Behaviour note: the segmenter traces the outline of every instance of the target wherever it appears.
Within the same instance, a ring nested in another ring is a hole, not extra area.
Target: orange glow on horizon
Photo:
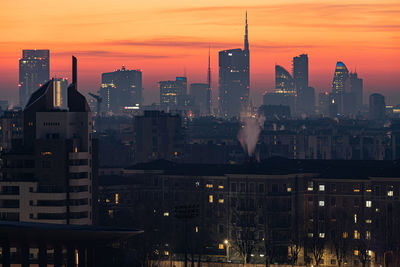
[[[305,52],[309,55],[310,69],[310,84],[318,91],[330,91],[334,68],[337,61],[343,61],[350,70],[356,70],[364,80],[365,92],[381,92],[389,95],[400,89],[400,2],[396,0],[351,0],[347,1],[279,0],[267,4],[264,0],[252,0],[244,2],[240,0],[225,1],[221,0],[188,1],[176,0],[167,1],[155,0],[139,1],[123,0],[108,1],[100,0],[70,1],[24,0],[1,0],[0,32],[1,36],[0,98],[10,97],[16,101],[18,93],[18,61],[23,49],[50,49],[51,76],[70,77],[70,58],[72,54],[78,57],[79,84],[82,91],[97,91],[100,85],[101,73],[115,70],[125,65],[127,69],[142,69],[146,103],[157,101],[146,97],[149,91],[156,96],[158,91],[158,80],[173,79],[186,71],[189,82],[206,82],[208,48],[211,44],[211,63],[214,95],[217,91],[218,73],[218,50],[243,47],[244,27],[244,13],[248,10],[249,34],[251,61],[251,94],[272,90],[274,85],[274,65],[278,63],[290,71],[292,57]],[[400,102],[400,93],[396,101]]]

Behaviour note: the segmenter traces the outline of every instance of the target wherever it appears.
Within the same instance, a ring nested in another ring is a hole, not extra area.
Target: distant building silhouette
[[[308,115],[314,114],[315,110],[315,92],[314,88],[309,86],[309,63],[307,54],[302,54],[293,58],[293,77],[296,91],[297,95],[296,102],[296,112],[300,114],[304,113]]]
[[[360,112],[362,110],[363,104],[363,79],[359,78],[357,72],[353,72],[355,73],[350,73],[349,80],[350,78],[350,85],[351,89],[350,89],[354,96],[355,104],[354,102],[355,106],[356,112]]]
[[[176,77],[175,81],[168,80],[168,81],[159,81],[160,89],[160,105],[163,110],[178,109],[187,105],[187,77]]]
[[[142,91],[143,91],[142,84],[142,70],[127,70],[123,65],[122,68],[113,72],[103,73],[102,76],[102,82],[100,90],[100,95],[103,100],[103,111],[109,114],[121,114],[125,107],[129,107],[138,106],[142,105],[143,100]]]
[[[350,90],[345,88],[348,87],[348,82],[349,72],[346,66],[343,62],[338,61],[336,65],[332,84],[332,95],[335,102],[338,108],[338,112],[341,116],[345,112],[344,108],[345,100],[345,92]]]
[[[376,120],[380,121],[384,120],[386,115],[385,114],[386,108],[385,99],[383,95],[375,93],[376,94],[371,94],[369,98],[369,115],[371,120]]]
[[[211,106],[210,108],[211,101],[211,97],[209,88],[209,84],[205,83],[194,83],[190,84],[190,96],[192,103],[193,110],[200,116],[206,116],[210,115]]]
[[[226,118],[239,117],[241,112],[247,111],[249,103],[250,80],[249,53],[248,31],[247,16],[246,12],[246,20],[244,44],[244,49],[235,49],[220,51],[219,54],[219,103],[220,115]]]
[[[275,65],[275,93],[279,93],[295,95],[296,91],[294,81],[292,77],[288,71],[282,67],[278,65]]]
[[[49,62],[50,58],[49,54],[49,50],[38,50],[23,50],[22,58],[19,59],[19,103],[22,108],[26,105],[30,96],[37,88],[41,86],[49,80],[50,64]]]
[[[92,116],[85,97],[78,92],[76,85],[76,68],[74,68],[73,83],[68,88],[68,110],[61,110],[54,105],[54,95],[56,91],[54,87],[57,83],[55,79],[49,81],[43,85],[32,94],[23,112],[23,135],[21,139],[13,140],[12,150],[2,155],[2,172],[0,202],[7,203],[8,196],[13,195],[12,201],[1,208],[8,208],[8,211],[2,213],[1,219],[5,220],[88,225],[92,224],[94,217],[93,206],[96,202],[97,152],[97,143],[92,140]],[[76,66],[76,58],[72,65]]]

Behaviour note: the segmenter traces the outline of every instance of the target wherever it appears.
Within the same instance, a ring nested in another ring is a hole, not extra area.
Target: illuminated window
[[[368,224],[371,224],[372,222],[372,220],[371,219],[367,219],[364,221]]]
[[[313,233],[309,233],[306,235],[310,238],[314,237],[313,236]]]
[[[209,195],[209,203],[213,203],[213,195]]]
[[[220,243],[219,245],[219,249],[224,249],[224,244]]]
[[[360,192],[360,189],[356,188],[352,190],[354,191],[352,192],[356,192],[356,193]]]
[[[42,157],[43,156],[47,156],[52,155],[52,152],[47,151],[45,152],[41,152]]]
[[[320,207],[324,207],[325,205],[324,201],[319,201],[319,205]]]
[[[175,157],[178,156],[178,152],[174,152],[174,155]]]
[[[372,201],[367,200],[365,205],[367,206],[365,207],[371,208],[372,206]]]
[[[358,230],[354,230],[354,239],[360,239],[360,232],[359,234]]]
[[[393,197],[394,193],[393,190],[391,190],[387,192],[387,194],[389,197]]]
[[[206,184],[206,188],[213,188],[213,184],[208,184],[210,183]]]
[[[195,228],[195,232],[198,233],[199,231],[199,227],[197,225]]]
[[[113,210],[108,210],[108,214],[111,218],[113,215]]]
[[[218,188],[219,189],[224,189],[224,186],[223,185],[219,185]]]
[[[119,195],[117,192],[115,195],[115,204],[117,204],[118,206],[119,202]]]
[[[348,238],[348,233],[347,232],[343,232],[343,235],[342,235],[344,239]]]
[[[163,216],[164,215],[166,217],[170,216],[169,215],[169,212],[164,212]]]
[[[366,239],[369,240],[371,239],[371,232],[370,231],[366,231]]]
[[[379,208],[375,208],[377,209],[374,211],[379,212]]]
[[[287,192],[291,192],[292,190],[292,188],[291,187],[287,187]]]
[[[357,223],[357,214],[354,214],[354,223]]]
[[[76,153],[78,152],[78,148],[76,146],[74,149],[75,154]]]
[[[325,185],[321,184],[319,186],[319,191],[325,191]]]
[[[313,183],[314,182],[310,181],[309,180],[307,190],[309,191],[313,191]]]
[[[169,255],[169,251],[164,251],[164,255],[167,256]]]
[[[325,233],[319,233],[319,238],[325,238]]]
[[[371,193],[372,191],[372,189],[366,189],[366,192]]]
[[[354,250],[354,255],[357,256],[359,255],[359,251],[358,250]]]
[[[224,204],[224,199],[219,199],[218,202],[222,204],[223,202]]]
[[[105,201],[107,202],[105,203],[110,203],[110,199],[107,198]]]

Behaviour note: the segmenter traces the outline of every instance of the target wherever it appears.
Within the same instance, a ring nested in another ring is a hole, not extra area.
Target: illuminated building
[[[220,115],[226,118],[239,117],[240,113],[247,111],[249,103],[250,79],[249,56],[250,58],[248,36],[247,12],[246,15],[246,23],[245,30],[244,49],[239,49],[224,50],[219,52],[219,103]]]
[[[51,80],[43,85],[32,94],[23,112],[23,133],[22,138],[14,140],[11,150],[2,155],[2,178],[0,182],[0,204],[0,212],[2,220],[64,224],[74,224],[89,225],[93,223],[94,217],[92,208],[95,203],[97,169],[97,143],[92,140],[92,118],[90,110],[84,96],[78,92],[76,85],[76,59],[73,57],[73,82],[68,88],[68,110],[61,111],[54,103],[54,98],[56,79]]]
[[[162,109],[167,110],[174,109],[178,109],[178,107],[182,107],[186,105],[187,95],[187,77],[176,77],[175,81],[159,81],[160,89],[160,105]]]
[[[380,120],[380,121],[384,120],[386,116],[385,112],[386,110],[385,99],[383,95],[375,93],[376,94],[371,94],[369,98],[369,115],[371,120]]]
[[[293,77],[297,94],[300,95],[308,88],[308,55],[306,54],[302,54],[293,58]]]
[[[143,101],[142,90],[143,92],[142,83],[142,70],[127,70],[123,65],[122,68],[115,71],[102,74],[102,82],[100,90],[100,95],[103,100],[103,111],[109,114],[113,114],[120,115],[123,111],[125,107],[136,106],[138,103],[139,107]]]
[[[19,59],[19,105],[23,108],[28,101],[30,96],[36,89],[49,80],[49,50],[38,50],[23,50],[22,58]]]
[[[294,81],[292,77],[288,71],[282,67],[278,65],[275,65],[275,93],[290,94],[295,96],[296,92]]]
[[[359,78],[357,72],[353,72],[355,73],[350,73],[349,79],[350,81],[351,91],[354,95],[355,101],[355,107],[357,112],[361,111],[362,110],[363,102],[363,79]]]
[[[338,108],[338,114],[342,116],[345,112],[346,113],[344,109],[345,103],[345,98],[346,90],[348,93],[349,89],[348,86],[349,88],[348,80],[349,74],[348,70],[346,66],[343,62],[338,61],[335,70],[332,85],[332,93],[333,99]]]
[[[68,97],[67,96],[68,80],[64,78],[53,78],[53,91],[54,89],[53,98],[53,106],[61,109],[67,109],[68,105],[67,101]]]

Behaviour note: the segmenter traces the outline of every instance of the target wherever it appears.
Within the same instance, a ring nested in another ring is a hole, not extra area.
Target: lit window
[[[354,214],[354,223],[357,223],[357,214]]]
[[[354,255],[357,256],[359,255],[359,251],[358,250],[354,250]]]
[[[372,201],[368,200],[366,202],[366,207],[371,208],[372,206]]]
[[[394,193],[391,189],[390,191],[387,192],[387,194],[389,197],[393,197]]]
[[[368,224],[371,224],[372,222],[372,220],[370,219],[368,219],[364,221]]]
[[[290,188],[289,186],[287,189],[287,192],[291,192],[292,190],[291,186]]]
[[[319,186],[319,191],[325,191],[325,185],[321,184]]]
[[[119,202],[119,195],[117,192],[115,195],[115,204],[117,204],[118,206]]]
[[[169,212],[164,212],[164,216],[167,217],[169,216]]]
[[[379,208],[375,208],[377,209],[374,211],[379,212]]]
[[[164,255],[167,256],[169,255],[169,251],[164,251]]]
[[[213,184],[206,184],[206,188],[213,188]]]
[[[199,227],[197,225],[195,228],[195,232],[198,233],[199,231]]]
[[[325,233],[319,233],[319,238],[325,238]]]
[[[224,249],[224,244],[220,243],[219,245],[219,249]]]
[[[313,191],[313,182],[311,181],[307,183],[309,184],[308,185],[307,190],[309,191]]]
[[[371,193],[372,191],[372,189],[366,189],[366,192]]]
[[[369,240],[371,239],[371,232],[370,231],[366,231],[366,239]]]
[[[224,186],[223,185],[219,185],[218,188],[219,189],[224,189]]]
[[[354,191],[352,192],[356,192],[356,193],[360,192],[360,189],[356,188],[352,190]]]
[[[320,207],[324,207],[325,205],[324,201],[319,201],[319,205]]]
[[[314,237],[313,236],[313,233],[309,233],[306,235],[310,238]]]
[[[107,198],[105,201],[106,203],[110,203],[110,199]]]
[[[224,204],[224,199],[219,199],[218,202],[222,204],[223,202]]]
[[[209,195],[209,203],[213,203],[213,195]]]
[[[108,214],[111,218],[113,215],[113,210],[108,210]]]
[[[348,233],[347,232],[343,232],[343,235],[342,235],[344,239],[348,238]]]
[[[359,234],[358,230],[354,230],[354,239],[360,239],[360,232]]]

